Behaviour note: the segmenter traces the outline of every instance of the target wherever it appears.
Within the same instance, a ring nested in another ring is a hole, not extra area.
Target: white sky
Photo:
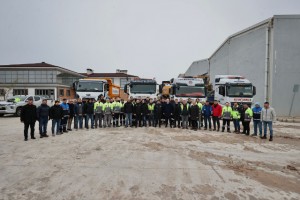
[[[250,26],[275,15],[284,14],[300,14],[300,0],[42,0],[1,0],[0,5],[0,64],[11,64],[45,62],[64,67],[79,72],[85,72],[86,67],[93,68],[95,72],[113,72],[117,69],[128,69],[129,73],[146,78],[156,77],[157,81],[168,80],[176,76],[180,73],[184,73],[193,61],[208,58],[228,36]]]

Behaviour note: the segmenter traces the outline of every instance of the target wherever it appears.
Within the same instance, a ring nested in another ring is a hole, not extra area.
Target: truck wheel
[[[3,117],[4,115],[5,114],[0,114],[0,117]]]
[[[16,116],[19,117],[21,116],[21,109],[23,108],[18,107],[16,110]]]

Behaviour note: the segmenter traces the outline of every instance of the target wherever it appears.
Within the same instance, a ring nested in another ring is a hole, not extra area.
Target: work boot
[[[231,131],[229,130],[226,131],[229,133],[231,133]]]
[[[270,136],[270,137],[269,141],[273,141],[273,136]]]
[[[267,139],[267,136],[265,134],[262,138],[261,136],[261,139]]]
[[[40,136],[40,138],[43,138],[44,137],[41,133]]]
[[[253,137],[257,136],[257,134],[251,134],[252,138]]]
[[[222,132],[224,132],[225,128],[222,128]]]

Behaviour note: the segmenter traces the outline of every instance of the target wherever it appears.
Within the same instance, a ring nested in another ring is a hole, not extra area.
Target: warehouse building
[[[228,37],[214,53],[207,59],[194,62],[192,64],[185,73],[186,76],[193,76],[208,73],[213,83],[215,75],[240,75],[244,76],[252,82],[257,88],[257,93],[253,100],[258,102],[270,101],[279,116],[300,116],[300,37],[300,15],[276,15],[272,17]]]
[[[74,91],[72,87],[73,82],[85,77],[85,76],[76,72],[57,66],[42,62],[43,63],[22,64],[0,65],[0,97],[2,100],[8,97],[15,95],[38,95],[47,96],[53,99],[72,98],[75,96]]]

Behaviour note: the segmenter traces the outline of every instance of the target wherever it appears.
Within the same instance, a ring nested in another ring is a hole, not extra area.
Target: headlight
[[[15,107],[15,105],[10,105],[9,107],[10,109],[14,109]]]

